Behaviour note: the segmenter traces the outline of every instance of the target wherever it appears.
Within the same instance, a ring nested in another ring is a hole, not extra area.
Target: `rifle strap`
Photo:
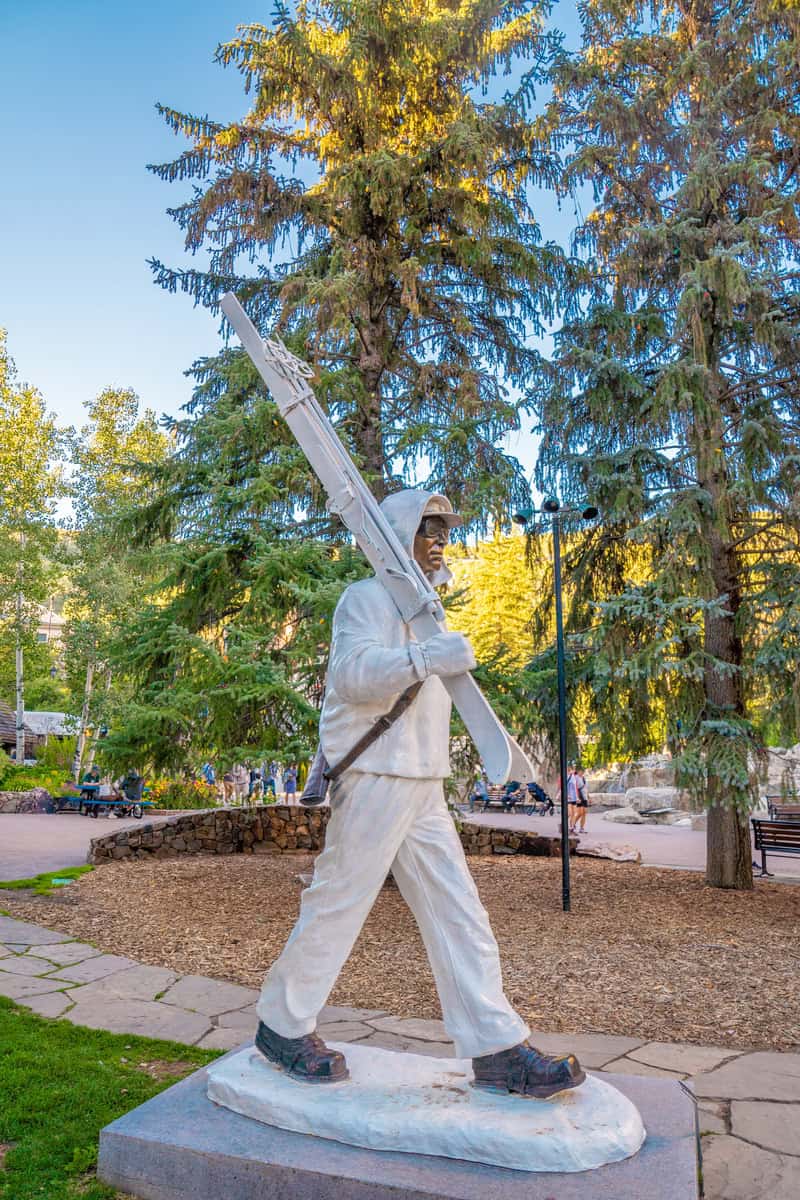
[[[413,684],[404,691],[389,711],[376,720],[372,727],[358,740],[337,764],[324,772],[324,778],[330,782],[334,781],[358,759],[361,755],[407,711],[423,685],[424,680]]]

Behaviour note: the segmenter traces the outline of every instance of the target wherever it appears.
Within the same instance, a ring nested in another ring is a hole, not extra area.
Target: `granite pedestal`
[[[101,1180],[143,1200],[260,1200],[269,1195],[285,1200],[606,1200],[699,1200],[695,1104],[677,1081],[603,1074],[603,1078],[629,1098],[642,1114],[648,1137],[639,1153],[621,1162],[578,1173],[528,1172],[433,1156],[363,1149],[310,1135],[286,1131],[263,1124],[212,1103],[207,1096],[208,1076],[204,1068],[106,1127],[101,1133],[98,1172]]]

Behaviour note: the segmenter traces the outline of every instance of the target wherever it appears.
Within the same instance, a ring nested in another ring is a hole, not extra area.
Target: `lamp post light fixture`
[[[579,515],[585,521],[594,520],[598,515],[598,509],[590,504],[582,509],[562,509],[559,500],[552,495],[543,501],[541,511],[550,517],[553,545],[554,584],[556,624],[559,754],[561,807],[562,911],[570,912],[570,880],[567,784],[566,702],[565,648],[563,622],[561,559],[561,518],[566,515]],[[514,514],[511,519],[524,528],[530,523],[537,510],[529,507]]]

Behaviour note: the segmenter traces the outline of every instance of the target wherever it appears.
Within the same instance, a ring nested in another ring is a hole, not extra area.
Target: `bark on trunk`
[[[712,717],[744,717],[741,669],[743,648],[735,627],[741,599],[738,565],[732,543],[730,505],[721,414],[711,401],[708,406],[709,418],[703,422],[696,451],[699,481],[711,497],[710,510],[702,515],[703,533],[708,549],[708,568],[714,598],[725,597],[725,614],[705,618],[704,643],[707,655],[714,659],[705,669],[705,691],[707,714]],[[743,789],[739,795],[728,794],[726,785],[713,774],[713,763],[708,779],[708,801],[706,881],[710,886],[747,890],[753,887],[751,846],[748,817],[749,789]],[[746,749],[742,747],[743,767],[747,768]]]
[[[94,663],[90,660],[87,666],[83,701],[75,754],[72,766],[72,777],[75,781],[79,781],[81,765],[85,745],[93,683]]]
[[[381,393],[381,378],[385,366],[382,348],[385,340],[383,331],[378,323],[361,325],[360,334],[362,348],[359,360],[359,370],[363,383],[364,395],[356,417],[355,438],[358,451],[362,458],[365,471],[369,476],[369,485],[379,501],[385,497],[387,489],[387,475],[383,439]]]

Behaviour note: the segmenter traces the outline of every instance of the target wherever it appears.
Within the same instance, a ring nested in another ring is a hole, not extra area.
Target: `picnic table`
[[[104,811],[117,811],[122,816],[131,816],[137,819],[142,818],[145,808],[153,808],[153,801],[144,799],[134,800],[115,790],[111,796],[100,796],[101,784],[85,782],[74,786],[76,790],[54,798],[54,811],[59,812],[72,810],[96,818]],[[144,788],[145,793],[150,789]]]

